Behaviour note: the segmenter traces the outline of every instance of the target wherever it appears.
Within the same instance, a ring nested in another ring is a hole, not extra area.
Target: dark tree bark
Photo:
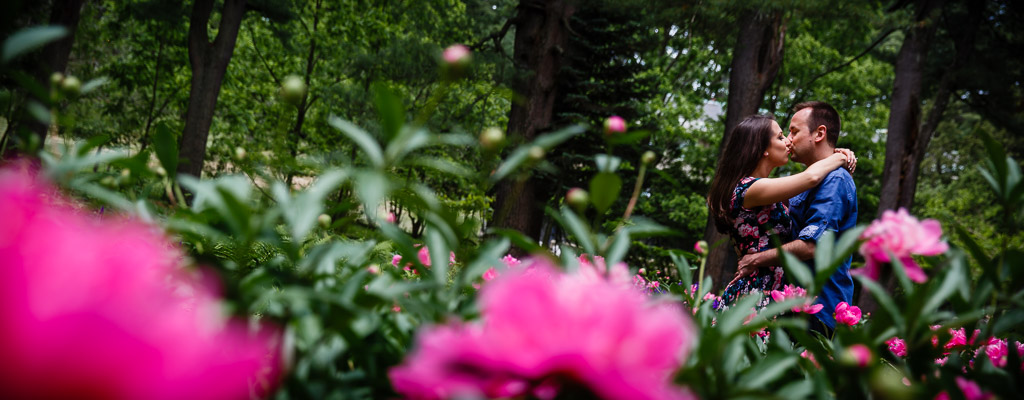
[[[51,84],[50,76],[56,72],[65,73],[81,14],[82,7],[86,0],[55,0],[52,5],[49,22],[50,25],[60,25],[67,29],[67,35],[61,39],[50,43],[43,47],[39,55],[38,62],[33,76],[49,92]],[[37,140],[40,147],[44,146],[49,126],[30,118],[25,124]],[[16,156],[14,146],[8,146],[2,158],[9,159]],[[48,99],[34,99],[44,104],[49,104]]]
[[[721,142],[723,146],[732,130],[743,118],[757,113],[766,92],[775,79],[782,64],[786,26],[783,22],[781,12],[763,13],[756,10],[746,11],[738,23],[741,27],[733,52],[733,57],[730,67],[729,88],[725,122],[725,131]],[[731,280],[736,268],[737,259],[727,235],[718,232],[710,215],[705,232],[705,239],[710,245],[724,239],[720,245],[709,252],[705,274],[713,279],[715,285],[712,290],[717,291]],[[720,152],[724,146],[719,147],[719,157],[726,156]]]
[[[246,0],[225,0],[216,37],[212,43],[208,40],[207,27],[214,4],[214,0],[196,0],[191,14],[188,41],[189,58],[192,70],[191,89],[184,130],[179,142],[180,154],[182,159],[177,168],[178,173],[201,177],[206,149],[207,139],[222,81],[231,58],[240,26],[246,9]]]
[[[513,59],[518,69],[528,73],[525,78],[517,83],[516,92],[523,96],[523,101],[512,104],[508,126],[508,137],[521,142],[530,142],[540,133],[550,129],[557,92],[556,87],[556,76],[564,65],[564,52],[570,35],[569,20],[576,9],[575,2],[570,0],[540,1],[522,0],[517,8],[518,12],[514,20],[516,31]],[[493,226],[513,229],[533,238],[539,237],[543,213],[538,204],[536,183],[531,177],[524,180],[501,182],[496,189]],[[522,255],[522,249],[512,249],[513,254]]]
[[[961,21],[962,33],[955,40],[955,55],[952,64],[945,68],[936,90],[936,94],[926,119],[922,122],[921,100],[923,67],[927,60],[927,51],[937,28],[937,12],[943,4],[944,0],[920,0],[915,3],[917,23],[908,31],[896,60],[894,85],[886,145],[886,151],[878,213],[899,208],[912,209],[920,167],[928,146],[954,91],[959,68],[967,63],[973,51],[976,33],[983,16],[984,2],[970,2],[968,19]],[[889,267],[883,267],[879,277],[883,286],[891,293],[897,285]],[[859,305],[864,312],[873,312],[878,306],[873,296],[861,295]]]

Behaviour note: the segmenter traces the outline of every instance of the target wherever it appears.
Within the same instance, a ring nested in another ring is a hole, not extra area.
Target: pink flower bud
[[[587,191],[581,188],[575,187],[569,190],[566,195],[566,202],[572,207],[578,211],[582,210],[586,208],[589,202],[589,195]]]
[[[443,51],[442,58],[447,64],[464,64],[469,62],[471,58],[471,52],[469,48],[461,44],[456,44],[450,46]]]
[[[864,368],[870,364],[873,358],[871,351],[867,346],[857,343],[859,344],[854,344],[848,347],[841,356],[840,360],[843,364],[851,367]]]
[[[708,244],[706,241],[702,240],[695,243],[694,250],[697,254],[706,254],[708,250]]]
[[[610,135],[618,133],[623,133],[627,131],[626,122],[620,116],[612,116],[607,118],[604,122],[604,130],[606,135]]]

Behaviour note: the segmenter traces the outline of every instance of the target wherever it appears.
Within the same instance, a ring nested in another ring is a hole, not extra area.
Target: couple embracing
[[[708,196],[708,204],[718,230],[731,236],[740,259],[735,277],[727,286],[722,296],[725,305],[731,305],[738,297],[757,291],[781,290],[785,283],[778,250],[773,248],[771,237],[776,235],[783,244],[782,248],[814,268],[813,259],[816,241],[828,230],[839,235],[856,225],[857,215],[856,188],[851,173],[856,168],[856,159],[852,151],[836,148],[840,130],[839,113],[825,102],[804,102],[796,105],[786,134],[771,116],[757,115],[747,117],[734,128],[726,142]],[[853,283],[849,271],[852,257],[848,257],[824,285],[816,301],[824,308],[810,320],[810,329],[827,334],[836,326],[832,312],[840,302],[852,303]],[[790,176],[775,178],[768,177],[774,169],[787,163],[791,159],[807,166],[804,171]]]

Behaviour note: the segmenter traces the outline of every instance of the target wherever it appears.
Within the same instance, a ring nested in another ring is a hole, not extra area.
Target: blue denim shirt
[[[837,238],[843,233],[856,225],[858,209],[857,205],[856,188],[852,177],[848,171],[842,168],[838,168],[830,173],[820,185],[790,199],[790,212],[798,231],[796,239],[815,242],[827,231],[833,231]],[[837,304],[841,302],[852,303],[854,285],[849,272],[852,259],[850,255],[825,284],[818,296],[816,304],[823,304],[823,309],[815,315],[832,330],[835,326],[834,311]],[[813,259],[806,261],[812,270],[816,270]]]

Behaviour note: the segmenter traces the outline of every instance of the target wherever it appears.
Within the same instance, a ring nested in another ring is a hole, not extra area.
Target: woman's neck
[[[757,178],[767,178],[770,174],[774,168],[774,167],[769,164],[767,158],[762,158],[755,169],[750,176]]]

